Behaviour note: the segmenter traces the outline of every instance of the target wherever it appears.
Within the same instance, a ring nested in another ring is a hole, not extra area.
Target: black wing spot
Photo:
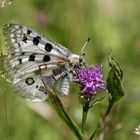
[[[24,33],[24,35],[22,41],[26,43],[27,43],[28,38],[27,37]]]
[[[22,65],[22,59],[20,58],[18,60],[20,65],[21,63]]]
[[[35,55],[33,54],[32,53],[29,57],[28,61],[35,61]]]
[[[25,55],[25,52],[22,52],[21,54],[22,56]]]
[[[32,77],[28,77],[25,82],[27,83],[25,84],[31,85],[35,82],[33,78]]]
[[[32,31],[28,29],[27,32],[27,34],[30,34]]]
[[[36,36],[38,37],[34,37],[33,40],[33,44],[37,46],[38,45],[41,38],[39,37],[41,36]]]
[[[43,59],[44,62],[46,62],[50,61],[50,56],[49,55],[45,55]]]
[[[39,91],[44,91],[44,87],[42,86],[40,86],[39,89]]]
[[[44,87],[45,86],[40,86],[39,89],[39,91],[41,91],[45,93],[46,95],[47,93],[47,92]]]
[[[50,43],[46,43],[45,46],[45,51],[50,52],[51,52],[51,51],[53,48],[51,44]]]

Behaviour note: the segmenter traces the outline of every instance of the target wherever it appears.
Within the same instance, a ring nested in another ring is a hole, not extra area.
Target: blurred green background
[[[106,79],[108,70],[107,61],[109,50],[111,49],[114,56],[118,61],[124,72],[123,84],[125,92],[125,96],[113,107],[112,114],[110,114],[111,119],[106,131],[105,140],[138,140],[138,136],[133,133],[135,127],[140,124],[140,48],[140,0],[64,0],[60,1],[56,0],[29,0],[31,1],[19,0],[10,1],[0,0],[0,24],[1,46],[4,51],[5,45],[1,29],[4,24],[11,22],[21,24],[34,29],[50,38],[68,48],[74,53],[79,54],[82,46],[86,39],[90,36],[91,40],[85,50],[87,63],[90,65],[98,64],[102,63],[104,70],[104,78]],[[0,76],[0,140],[71,140],[76,140],[76,138],[73,134],[60,119],[49,103],[31,103],[14,94],[12,91],[11,85]],[[81,113],[82,109],[78,99],[79,90],[76,85],[72,85],[71,91],[70,95],[64,98],[61,98],[67,109],[80,126],[81,120]],[[107,100],[103,101],[92,109],[89,114],[86,127],[89,134],[94,130],[101,115],[105,111],[107,104]],[[6,2],[4,8],[2,8],[2,2]],[[3,70],[1,65],[0,70]]]

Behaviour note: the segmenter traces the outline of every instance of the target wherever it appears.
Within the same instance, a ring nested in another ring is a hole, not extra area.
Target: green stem
[[[61,101],[56,94],[53,94],[55,93],[51,90],[52,89],[46,86],[48,85],[46,85],[44,80],[42,77],[42,81],[45,87],[48,92],[49,98],[54,108],[58,114],[59,116],[67,125],[72,131],[79,140],[84,140],[83,135],[80,129],[76,123],[73,119],[68,113],[65,109]]]
[[[87,118],[88,111],[90,107],[89,108],[89,103],[85,103],[83,106],[82,119],[82,134],[84,132],[86,120]]]
[[[103,116],[105,117],[109,114],[111,110],[113,105],[114,105],[114,100],[113,99],[109,101],[109,104],[105,115]]]
[[[89,139],[90,140],[92,140],[97,132],[99,135],[104,128],[105,128],[106,122],[106,118],[110,112],[114,103],[111,99],[111,101],[109,103],[108,107],[106,111],[106,112],[102,118],[102,122],[99,122],[97,127],[96,130],[95,129]]]
[[[96,131],[95,129],[89,139],[90,140],[92,140],[94,137],[99,128],[98,126],[96,129]]]

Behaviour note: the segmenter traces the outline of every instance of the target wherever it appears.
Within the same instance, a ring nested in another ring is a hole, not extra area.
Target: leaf
[[[83,140],[83,136],[80,129],[74,120],[70,117],[68,113],[64,108],[63,104],[62,103],[56,94],[55,95],[51,88],[49,88],[45,82],[45,78],[44,81],[42,77],[42,81],[45,87],[48,92],[49,96],[49,100],[50,99],[52,104],[54,108],[57,112],[60,118],[66,123],[68,127],[72,130],[79,140]]]
[[[110,95],[109,102],[109,107],[107,112],[109,113],[114,103],[121,99],[124,95],[124,92],[122,86],[123,72],[116,60],[114,59],[111,53],[109,55],[109,63],[110,69],[107,79],[107,88]]]

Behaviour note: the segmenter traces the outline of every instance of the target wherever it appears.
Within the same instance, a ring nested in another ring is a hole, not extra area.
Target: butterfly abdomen
[[[70,85],[70,81],[68,76],[65,76],[62,80],[61,82],[60,93],[62,96],[65,96],[69,94]]]

